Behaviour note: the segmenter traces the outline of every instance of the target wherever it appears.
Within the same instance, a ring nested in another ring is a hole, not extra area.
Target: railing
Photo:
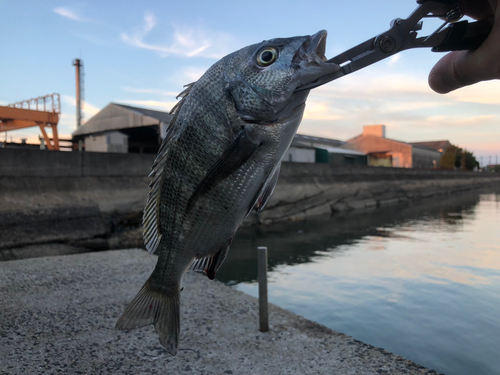
[[[10,107],[24,109],[41,111],[48,112],[57,113],[61,113],[61,108],[60,95],[57,93],[47,95],[38,97],[13,103],[8,105]]]

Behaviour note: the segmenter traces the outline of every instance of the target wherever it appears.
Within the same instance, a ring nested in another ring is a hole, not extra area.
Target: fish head
[[[315,81],[322,76],[334,73],[341,68],[336,64],[327,62],[325,55],[327,31],[323,30],[311,36],[303,36],[266,40],[260,43],[246,47],[228,56],[226,62],[227,66],[225,79],[228,84],[228,89],[239,117],[248,122],[267,124],[278,122],[284,118],[288,117],[298,110],[303,111],[305,101],[310,90],[301,90],[300,87]]]

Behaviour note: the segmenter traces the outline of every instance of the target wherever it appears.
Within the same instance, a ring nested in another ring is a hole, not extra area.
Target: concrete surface
[[[6,178],[0,177],[0,260],[24,259],[29,252],[20,248],[43,244],[62,244],[80,248],[85,251],[96,249],[96,241],[104,242],[97,249],[109,249],[111,244],[118,241],[111,241],[111,235],[122,236],[121,229],[125,227],[129,231],[141,225],[142,215],[148,192],[148,178],[118,177],[44,178],[38,177]]]
[[[258,301],[219,282],[213,282],[201,275],[189,273],[185,280],[181,301],[181,338],[180,349],[176,357],[169,356],[160,344],[152,326],[128,332],[114,330],[115,321],[146,279],[154,266],[157,258],[139,250],[121,250],[4,262],[0,262],[0,374],[49,374],[53,373],[76,374],[195,374],[425,374],[436,373],[400,357],[309,321],[273,305],[270,306],[270,333],[258,332]]]
[[[60,254],[116,248],[142,247],[141,232],[142,212],[147,198],[149,181],[148,174],[155,155],[64,152],[17,149],[0,149],[0,260],[11,260],[43,255],[44,251],[32,251],[32,247],[40,245],[57,246]],[[340,168],[329,164],[295,163],[284,162],[281,167],[280,177],[275,191],[262,213],[249,215],[243,225],[261,224],[265,225],[281,222],[295,221],[324,216],[332,216],[355,210],[359,211],[437,196],[449,195],[493,185],[500,186],[500,174],[451,171],[363,167]]]
[[[0,176],[7,177],[50,177],[119,176],[133,176],[146,177],[149,173],[156,154],[133,154],[89,152],[65,152],[45,150],[21,149],[6,149],[0,148]]]
[[[419,200],[432,197],[452,195],[487,187],[500,187],[500,174],[457,171],[418,169],[371,167],[362,167],[340,168],[327,164],[282,163],[279,180],[273,195],[262,212],[249,218],[261,224],[301,220],[321,216],[333,216],[342,212],[368,209]]]

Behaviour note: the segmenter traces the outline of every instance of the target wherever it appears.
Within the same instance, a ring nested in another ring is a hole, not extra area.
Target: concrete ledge
[[[103,153],[99,152],[66,152],[30,149],[0,149],[0,176],[19,177],[23,176],[30,177],[64,177],[131,176],[146,177],[149,173],[156,154]]]
[[[0,260],[10,260],[14,257],[30,255],[31,251],[15,250],[23,246],[56,243],[73,246],[81,249],[126,248],[142,246],[140,232],[142,213],[147,198],[150,179],[146,176],[155,155],[90,153],[72,153],[30,150],[0,149]],[[243,222],[244,226],[302,220],[317,217],[327,217],[350,211],[360,211],[376,207],[414,201],[428,197],[449,195],[490,186],[500,187],[500,174],[455,171],[419,170],[367,167],[337,168],[327,164],[283,163],[279,180],[274,193],[264,210],[258,215],[254,212]],[[90,247],[81,241],[93,240]],[[74,174],[73,168],[79,168],[79,172]],[[133,237],[124,232],[134,232]],[[79,250],[70,249],[71,254]],[[95,241],[103,243],[96,246]]]
[[[157,259],[140,250],[122,250],[4,262],[0,263],[0,288],[2,295],[0,302],[0,353],[2,374],[68,373],[105,374],[113,373],[126,374],[152,373],[173,374],[395,374],[430,374],[434,372],[386,351],[366,344],[295,315],[274,305],[270,306],[270,333],[258,332],[258,304],[255,298],[234,290],[219,282],[212,282],[204,276],[189,272],[181,298],[181,342],[179,352],[175,358],[165,352],[151,326],[128,332],[114,330],[116,320],[149,275]]]
[[[310,169],[305,169],[304,165],[291,166],[290,163],[283,163],[284,173],[280,175],[275,191],[263,211],[257,216],[253,214],[253,221],[264,225],[282,221],[293,221],[305,219],[320,215],[334,215],[340,212],[365,209],[371,207],[392,205],[437,196],[442,196],[480,189],[486,187],[500,187],[500,173],[484,173],[453,171],[407,170],[388,168],[359,168],[331,170],[329,175],[323,174],[329,169],[325,168],[318,168],[315,163]],[[291,174],[294,168],[295,175]]]

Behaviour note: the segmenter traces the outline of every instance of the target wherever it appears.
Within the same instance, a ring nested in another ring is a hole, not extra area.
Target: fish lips
[[[298,74],[297,87],[294,92],[309,90],[322,84],[323,83],[314,84],[320,77],[334,73],[340,70],[340,66],[331,62],[327,62],[326,56],[325,56],[327,32],[326,30],[322,30],[309,37],[309,39],[305,41],[294,56],[292,61],[299,65]]]

